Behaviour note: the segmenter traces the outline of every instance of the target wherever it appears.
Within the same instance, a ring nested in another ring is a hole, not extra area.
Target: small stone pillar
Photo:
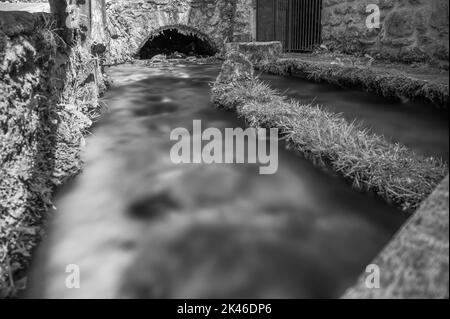
[[[254,69],[252,63],[248,60],[246,56],[240,53],[235,51],[231,51],[226,55],[226,59],[222,66],[221,71],[215,83],[225,84],[233,82],[244,82],[252,80],[254,77]]]
[[[251,41],[257,41],[257,0],[252,0],[251,7],[251,33],[252,37]]]
[[[96,44],[107,43],[107,38],[105,30],[106,20],[106,15],[105,0],[49,0],[50,4],[51,12],[57,16],[58,20],[58,26],[64,29],[65,37],[68,42],[72,42],[74,32],[80,35],[81,41],[91,40],[92,43]]]
[[[106,43],[107,39],[105,25],[106,27],[106,11],[105,0],[90,0],[91,19],[90,28],[90,37],[94,42],[101,43]]]

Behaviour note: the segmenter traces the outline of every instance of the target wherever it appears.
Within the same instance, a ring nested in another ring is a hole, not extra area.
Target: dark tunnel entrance
[[[216,48],[204,37],[191,32],[181,32],[175,28],[171,28],[162,31],[155,36],[150,38],[141,49],[138,56],[142,59],[149,59],[158,54],[164,54],[170,57],[178,54],[180,55],[201,57],[212,56],[217,52]]]

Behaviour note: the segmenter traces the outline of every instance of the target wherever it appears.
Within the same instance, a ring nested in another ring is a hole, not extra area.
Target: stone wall
[[[347,53],[367,53],[381,57],[408,62],[413,61],[434,59],[439,60],[448,60],[449,4],[448,0],[323,0],[323,44],[332,49],[338,49]],[[367,4],[376,4],[380,7],[381,19],[381,27],[377,29],[367,29],[365,21],[370,13],[366,13]]]
[[[225,50],[227,54],[233,51],[236,51],[244,55],[254,64],[259,65],[263,65],[274,62],[280,57],[283,51],[283,47],[281,42],[277,41],[271,42],[230,42],[225,45]]]
[[[449,178],[448,175],[429,197],[423,202],[421,206],[411,219],[406,223],[393,239],[375,259],[372,263],[380,267],[380,289],[371,289],[366,286],[367,273],[363,274],[359,279],[356,285],[348,290],[344,297],[350,299],[449,299]]]
[[[43,225],[48,213],[54,189],[79,172],[81,165],[80,155],[86,131],[92,124],[92,117],[98,113],[98,96],[104,88],[103,80],[98,57],[93,56],[89,42],[83,42],[75,36],[69,46],[63,39],[62,34],[57,34],[56,20],[52,14],[33,14],[26,12],[0,12],[0,297],[16,297],[19,290],[24,288],[26,281],[25,272],[30,261],[30,253],[43,234]]]
[[[113,64],[128,60],[137,54],[140,48],[155,30],[160,30],[166,26],[185,26],[207,36],[212,44],[221,51],[224,47],[224,43],[232,41],[249,41],[251,37],[251,0],[161,0],[157,1],[149,0],[138,0],[134,1],[120,0],[108,0],[107,5],[108,33],[111,39],[109,45],[107,63]]]

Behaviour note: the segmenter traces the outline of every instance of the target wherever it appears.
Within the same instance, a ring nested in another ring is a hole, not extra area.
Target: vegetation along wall
[[[226,42],[251,40],[251,0],[162,0],[156,1],[138,0],[134,1],[120,0],[110,0],[106,2],[107,9],[108,31],[111,39],[108,50],[108,63],[115,63],[130,59],[138,53],[139,49],[154,32],[162,29],[166,26],[177,26],[180,31],[184,29],[206,35],[211,42],[217,47],[219,51],[223,49]]]
[[[26,12],[0,12],[0,147],[2,151],[0,157],[0,297],[16,296],[26,283],[25,271],[30,261],[30,252],[40,239],[49,209],[52,205],[51,199],[54,189],[79,172],[81,165],[80,153],[84,144],[84,136],[98,112],[98,97],[105,87],[98,56],[93,49],[99,45],[88,39],[88,35],[80,29],[75,28],[64,32],[58,32],[60,23],[51,14],[33,14]]]

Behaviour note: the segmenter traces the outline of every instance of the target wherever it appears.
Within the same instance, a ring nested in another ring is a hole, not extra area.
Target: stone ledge
[[[291,58],[283,58],[267,63],[256,63],[255,67],[261,71],[279,75],[293,75],[302,77],[317,82],[324,82],[346,88],[359,89],[392,99],[405,99],[413,101],[417,100],[430,103],[439,108],[447,109],[449,102],[449,85],[438,81],[425,80],[413,77],[410,75],[395,69],[395,67],[390,69],[386,67],[378,69],[371,66],[347,65],[329,62],[321,62],[319,57],[316,61],[312,59],[299,57],[293,57]]]
[[[93,119],[99,111],[98,97],[104,87],[101,69],[90,53],[90,47],[81,45],[80,41],[76,41],[77,45],[69,48],[51,28],[52,20],[45,18],[40,21],[39,16],[23,12],[19,14],[1,13],[1,27],[0,31],[0,173],[0,298],[15,298],[26,285],[26,271],[29,266],[33,249],[42,238],[52,196],[54,190],[77,174],[81,168],[81,152],[84,142],[83,135],[92,124]],[[15,23],[14,28],[7,30],[3,28],[5,23]]]
[[[276,61],[281,55],[283,51],[282,43],[278,41],[274,41],[270,42],[231,42],[225,44],[225,50],[227,54],[232,51],[236,51],[246,55],[248,59],[254,63],[268,63]]]
[[[0,11],[0,32],[1,32],[10,37],[16,36],[20,34],[26,35],[30,35],[35,32],[37,27],[41,26],[45,24],[44,17],[45,13],[33,13],[22,11]]]
[[[449,177],[447,176],[420,208],[397,235],[373,262],[380,267],[380,289],[368,289],[365,284],[366,276],[362,276],[356,285],[345,294],[343,298],[380,298],[384,299],[397,298],[449,298]]]

